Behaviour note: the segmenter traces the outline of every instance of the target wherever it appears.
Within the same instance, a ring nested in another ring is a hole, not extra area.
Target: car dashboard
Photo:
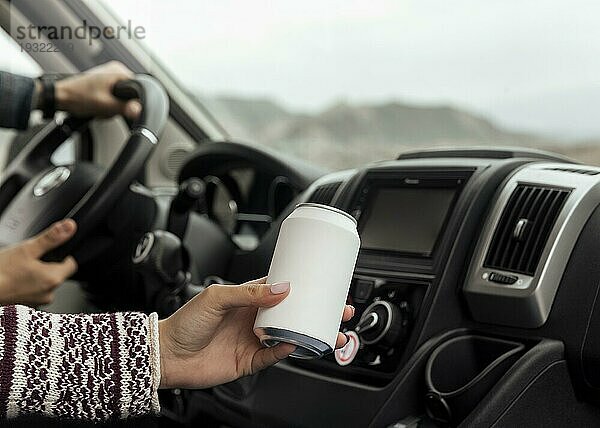
[[[317,360],[288,359],[267,370],[206,392],[197,392],[196,407],[233,426],[466,426],[537,426],[570,421],[596,425],[600,420],[600,375],[599,311],[596,300],[600,282],[600,263],[596,261],[600,239],[600,168],[584,166],[548,154],[493,151],[457,153],[443,152],[413,155],[322,176],[305,189],[271,226],[258,248],[239,255],[228,267],[231,278],[235,272],[266,272],[281,220],[299,202],[321,203],[342,209],[356,218],[362,242],[347,301],[357,309],[354,318],[341,326],[341,332],[357,331],[361,344],[353,360],[341,362],[333,354]],[[364,330],[365,319],[375,312],[377,321]]]

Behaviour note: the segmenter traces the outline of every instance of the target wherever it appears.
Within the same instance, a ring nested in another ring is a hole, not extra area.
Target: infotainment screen
[[[372,250],[392,251],[427,256],[431,255],[454,198],[457,189],[453,187],[431,188],[413,188],[398,187],[374,189],[368,205],[368,209],[364,211],[365,218],[361,218],[360,234],[362,243],[362,248]]]

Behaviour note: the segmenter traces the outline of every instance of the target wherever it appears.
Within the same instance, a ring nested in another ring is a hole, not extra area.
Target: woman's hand
[[[54,299],[54,290],[77,270],[77,265],[74,259],[69,256],[59,263],[47,263],[39,260],[44,254],[68,241],[74,234],[76,230],[76,223],[69,219],[55,223],[44,231],[32,238],[15,245],[0,250],[0,304],[23,304],[35,306],[49,303]]]
[[[251,374],[272,365],[288,356],[296,348],[292,345],[280,344],[271,348],[263,347],[252,330],[258,307],[274,306],[283,300],[289,293],[289,283],[265,284],[265,278],[238,286],[212,285],[190,301],[170,317],[159,322],[159,335],[161,359],[161,388],[205,388],[235,380],[240,377]],[[343,321],[347,321],[354,315],[354,308],[347,305],[344,310]],[[345,346],[347,340],[343,333],[338,333],[337,347]]]

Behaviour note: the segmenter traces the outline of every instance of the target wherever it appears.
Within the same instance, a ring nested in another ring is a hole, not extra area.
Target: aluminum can
[[[310,203],[298,204],[295,209],[282,223],[271,262],[267,280],[270,284],[289,280],[291,286],[290,293],[282,302],[272,308],[259,308],[253,330],[264,346],[273,346],[283,341],[297,346],[292,356],[305,359],[318,358],[334,350],[343,312],[360,246],[360,240],[355,219],[344,211],[325,205]]]

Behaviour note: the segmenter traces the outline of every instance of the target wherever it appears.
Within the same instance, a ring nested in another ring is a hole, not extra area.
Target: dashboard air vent
[[[318,186],[309,198],[307,202],[316,203],[327,205],[331,204],[332,201],[337,191],[341,184],[341,182],[335,182]]]
[[[600,171],[585,169],[573,168],[554,167],[550,168],[546,168],[547,170],[558,171],[568,172],[573,173],[585,175],[596,175],[600,174]]]
[[[515,189],[507,202],[494,233],[485,261],[486,267],[519,273],[533,276],[540,260],[541,254],[561,210],[570,192],[564,189],[540,186],[520,184]]]

